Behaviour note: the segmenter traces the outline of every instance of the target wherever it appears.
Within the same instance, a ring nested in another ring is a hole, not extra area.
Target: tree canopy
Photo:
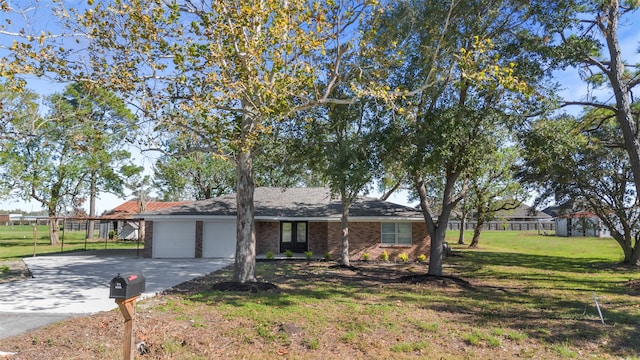
[[[205,198],[235,189],[238,209],[235,282],[255,281],[255,236],[253,194],[255,185],[329,184],[346,206],[373,181],[410,188],[420,204],[431,239],[429,274],[442,275],[442,250],[448,217],[473,186],[479,195],[506,166],[501,157],[511,145],[503,141],[514,133],[532,134],[526,146],[545,146],[531,141],[547,126],[565,129],[565,120],[552,121],[549,113],[558,109],[550,76],[554,69],[581,65],[589,86],[609,85],[616,103],[589,98],[565,104],[594,106],[617,120],[632,175],[614,179],[617,187],[632,180],[640,190],[640,138],[632,107],[632,90],[639,84],[637,69],[623,60],[617,32],[621,18],[636,9],[637,2],[485,0],[477,1],[404,0],[389,2],[339,0],[194,2],[187,0],[117,1],[95,0],[74,9],[57,2],[47,5],[55,16],[55,32],[30,25],[30,11],[0,0],[0,10],[9,16],[0,26],[0,44],[0,72],[11,91],[2,88],[3,159],[30,159],[29,164],[66,165],[68,184],[54,185],[55,173],[47,175],[48,189],[67,189],[71,199],[85,193],[77,179],[88,179],[92,199],[96,191],[117,191],[124,183],[143,196],[150,184],[140,168],[130,164],[117,170],[128,154],[112,151],[129,130],[146,128],[149,134],[137,134],[144,147],[164,153],[156,164],[156,182],[166,198],[179,199],[189,190],[194,198]],[[46,117],[38,113],[34,95],[23,89],[25,73],[71,84],[64,93],[47,97],[52,110]],[[556,155],[585,157],[607,155],[581,143],[559,148]],[[44,182],[17,161],[4,161],[3,174],[21,170],[32,189]],[[565,169],[555,166],[556,173],[543,179],[560,185]],[[105,127],[111,116],[128,120]],[[484,195],[483,209],[489,209],[486,199],[500,197]],[[611,125],[603,120],[598,129]],[[536,183],[550,190],[549,183]]]

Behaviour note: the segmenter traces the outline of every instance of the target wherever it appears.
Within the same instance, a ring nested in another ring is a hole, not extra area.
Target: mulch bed
[[[461,278],[453,276],[440,275],[420,274],[416,274],[414,275],[409,275],[403,276],[399,278],[399,282],[406,283],[416,284],[421,283],[434,283],[438,284],[442,286],[447,286],[453,284],[460,286],[467,289],[476,289],[469,282]]]
[[[252,282],[242,283],[230,281],[225,281],[223,282],[216,283],[211,286],[211,291],[225,291],[244,292],[248,292],[255,293],[263,291],[270,291],[277,290],[278,286],[274,284],[266,282]]]

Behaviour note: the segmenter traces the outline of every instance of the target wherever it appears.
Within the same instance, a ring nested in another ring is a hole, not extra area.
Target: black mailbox
[[[110,294],[109,298],[122,299],[128,299],[142,294],[145,289],[145,276],[141,273],[131,273],[127,274],[119,274],[110,281]]]

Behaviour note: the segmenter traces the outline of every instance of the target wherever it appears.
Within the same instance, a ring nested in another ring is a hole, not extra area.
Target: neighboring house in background
[[[483,230],[510,230],[521,231],[540,230],[553,230],[555,225],[553,219],[553,217],[541,211],[538,211],[522,202],[516,209],[504,210],[499,211],[494,215],[494,219],[485,223]],[[449,230],[460,230],[460,213],[457,211],[449,222]],[[477,220],[473,217],[465,222],[465,230],[470,230],[475,228]]]
[[[0,214],[0,225],[20,225],[37,223],[40,224],[47,224],[48,220],[48,216],[44,215],[39,216],[35,215],[11,214]]]
[[[100,238],[108,238],[109,229],[114,229],[118,239],[129,240],[137,240],[140,223],[140,219],[134,219],[134,215],[140,214],[139,200],[129,200],[118,206],[112,210],[101,216],[100,233]],[[150,201],[145,204],[146,211],[151,211],[169,208],[175,206],[191,203],[189,201],[177,202],[168,202]]]
[[[542,212],[552,217],[552,218],[556,218],[559,215],[560,211],[560,207],[556,205],[551,205],[553,206],[549,206],[542,210]]]
[[[290,250],[296,253],[311,251],[315,256],[321,257],[328,252],[336,260],[341,252],[341,200],[332,198],[328,188],[256,188],[254,193],[256,246],[256,254],[281,253]],[[235,256],[237,227],[236,194],[229,194],[220,197],[198,201],[157,211],[148,211],[138,216],[145,219],[145,257],[164,258],[209,258],[218,257],[231,258]],[[385,249],[392,260],[402,252],[413,258],[428,253],[429,243],[425,223],[421,213],[413,208],[367,197],[358,197],[350,208],[349,217],[349,245],[351,259],[361,259],[364,253],[368,253],[371,259],[377,259]]]
[[[556,235],[566,237],[584,236],[587,237],[611,237],[611,233],[607,226],[606,227],[600,218],[593,213],[588,211],[575,212],[575,213],[560,215],[555,219],[556,225]]]

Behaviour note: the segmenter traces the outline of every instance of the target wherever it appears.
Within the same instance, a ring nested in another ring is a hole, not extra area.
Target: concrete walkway
[[[114,299],[109,299],[109,285],[111,279],[121,273],[142,272],[146,279],[146,289],[142,296],[143,299],[186,281],[218,270],[233,263],[233,259],[149,259],[136,256],[136,250],[114,250],[110,251],[95,251],[36,257],[23,259],[34,277],[23,281],[0,284],[0,338],[9,337],[43,325],[70,317],[117,309]]]

